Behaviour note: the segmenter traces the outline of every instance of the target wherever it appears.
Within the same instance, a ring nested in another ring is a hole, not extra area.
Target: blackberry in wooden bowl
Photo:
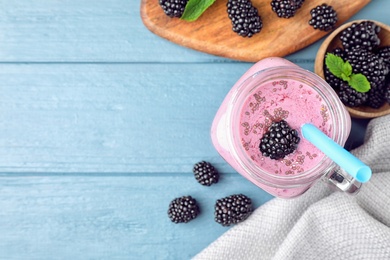
[[[344,24],[332,32],[325,40],[320,47],[317,53],[315,63],[315,73],[325,79],[334,89],[338,94],[352,117],[359,118],[373,118],[385,115],[390,113],[390,105],[386,93],[390,92],[390,67],[389,55],[387,51],[390,44],[390,26],[380,22],[369,20],[356,20]]]

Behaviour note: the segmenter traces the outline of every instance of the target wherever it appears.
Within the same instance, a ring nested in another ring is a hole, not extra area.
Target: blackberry
[[[345,54],[344,50],[341,48],[336,48],[331,52],[337,56],[342,57],[340,58],[344,58]]]
[[[215,221],[220,224],[224,226],[228,226],[242,222],[250,216],[253,210],[252,202],[250,198],[242,194],[236,194],[223,198],[217,200],[215,206]]]
[[[340,85],[344,82],[342,80],[333,75],[327,67],[324,59],[324,74],[325,80],[336,92],[340,89]],[[344,53],[343,49],[339,48],[337,48],[330,52],[331,53],[344,59]]]
[[[333,29],[338,19],[337,18],[337,14],[333,7],[326,4],[321,4],[323,5],[319,5],[311,10],[310,13],[312,18],[309,21],[309,25],[311,25],[314,29],[318,29],[322,31],[329,31]]]
[[[368,93],[367,105],[373,108],[379,108],[385,102],[384,97],[384,86],[389,69],[383,59],[377,55],[363,48],[357,48],[346,51],[345,59],[350,62],[353,69],[353,73],[361,73],[366,76],[367,79],[370,83],[370,90],[366,93]]]
[[[370,83],[383,84],[385,80],[389,70],[386,64],[383,59],[374,53],[362,48],[356,48],[345,52],[345,59],[350,62],[354,73],[361,73],[365,75],[370,82]]]
[[[218,171],[208,162],[202,161],[197,163],[196,163],[193,168],[193,172],[196,179],[200,184],[207,186],[209,186],[213,184],[218,182],[219,176]]]
[[[352,107],[356,107],[362,105],[367,101],[368,97],[367,91],[366,93],[359,92],[352,88],[352,86],[351,88],[347,82],[341,81],[342,82],[340,86],[340,88],[338,92],[339,99],[347,106]]]
[[[272,10],[276,13],[278,17],[285,18],[290,18],[294,16],[297,11],[302,5],[304,2],[304,0],[272,0],[271,3]]]
[[[387,82],[386,80],[385,89],[385,98],[386,102],[390,104],[390,78],[389,76]]]
[[[291,129],[287,122],[283,120],[277,122],[273,122],[269,128],[269,129],[263,136],[260,141],[260,145],[259,146],[260,150],[264,156],[269,157],[276,160],[284,158],[287,155],[295,151],[300,140],[298,133],[295,129]]]
[[[263,26],[262,21],[257,9],[253,6],[251,0],[228,0],[227,5],[227,10],[228,16],[231,21],[232,25],[232,30],[239,35],[243,37],[251,37],[255,34],[260,32]]]
[[[199,207],[196,200],[190,196],[183,196],[174,199],[170,203],[168,211],[168,215],[172,222],[177,223],[186,223],[196,218],[200,211],[199,212]]]
[[[389,68],[390,70],[390,46],[383,46],[385,47],[380,47],[377,51],[378,56],[382,58]]]
[[[380,44],[380,40],[378,36],[380,29],[381,28],[371,21],[364,21],[359,23],[354,23],[350,26],[342,31],[341,34],[340,39],[345,50],[356,48],[364,48],[371,51],[375,49]]]
[[[381,106],[385,104],[386,101],[385,96],[385,89],[383,86],[382,88],[374,89],[370,89],[370,93],[368,97],[367,104],[370,107],[376,109],[380,108]]]
[[[159,0],[159,4],[163,10],[166,15],[170,17],[175,17],[180,18],[182,15],[185,9],[188,0]]]

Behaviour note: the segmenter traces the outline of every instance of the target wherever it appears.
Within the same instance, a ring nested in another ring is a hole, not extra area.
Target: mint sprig
[[[331,53],[327,53],[325,60],[325,65],[334,76],[344,81],[348,82],[349,86],[356,90],[356,91],[364,93],[369,91],[371,87],[370,88],[370,83],[367,79],[366,76],[360,73],[356,74],[353,73],[351,64],[347,61],[345,62],[342,58]]]
[[[180,19],[191,22],[196,20],[216,1],[214,0],[189,0],[186,5],[185,9]]]

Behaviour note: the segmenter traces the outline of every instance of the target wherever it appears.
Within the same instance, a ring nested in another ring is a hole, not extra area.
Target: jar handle
[[[323,176],[323,180],[332,188],[341,191],[345,192],[348,194],[352,195],[356,195],[359,191],[362,185],[362,183],[358,181],[350,175],[340,168],[338,167],[337,169],[329,171],[328,173]]]

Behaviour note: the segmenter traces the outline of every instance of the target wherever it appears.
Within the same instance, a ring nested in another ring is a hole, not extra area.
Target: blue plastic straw
[[[330,138],[326,135],[320,130],[312,124],[304,124],[301,128],[302,133],[303,137],[314,145],[344,170],[358,181],[362,183],[367,182],[370,178],[372,174],[370,167],[365,164]]]

